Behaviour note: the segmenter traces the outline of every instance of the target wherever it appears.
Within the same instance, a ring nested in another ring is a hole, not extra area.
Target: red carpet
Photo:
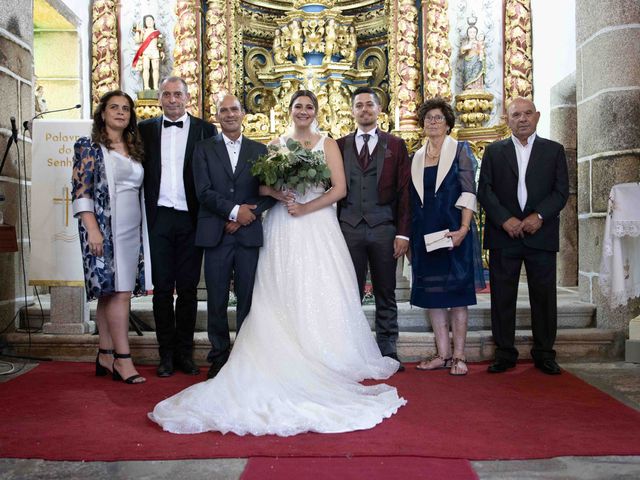
[[[525,362],[506,374],[492,375],[485,372],[486,365],[472,365],[470,374],[463,378],[450,377],[446,371],[418,372],[410,364],[406,372],[394,375],[392,382],[409,402],[398,413],[372,430],[332,435],[305,434],[294,437],[240,437],[230,434],[175,435],[164,432],[145,416],[158,401],[203,378],[177,374],[168,379],[157,379],[154,367],[142,367],[148,381],[144,386],[132,386],[93,376],[92,365],[84,363],[55,362],[40,365],[32,371],[0,386],[0,420],[0,457],[37,458],[56,460],[157,460],[236,457],[350,457],[354,456],[385,457],[403,456],[478,459],[511,459],[544,458],[559,456],[640,455],[640,414],[566,372],[559,376],[546,376]]]
[[[357,457],[343,458],[251,458],[247,464],[240,480],[272,480],[295,479],[334,480],[383,480],[392,479],[431,480],[477,480],[478,478],[468,460],[406,457]]]

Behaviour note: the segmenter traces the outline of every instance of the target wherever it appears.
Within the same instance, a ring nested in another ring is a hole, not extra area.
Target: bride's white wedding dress
[[[214,431],[259,435],[268,434],[287,436],[305,432],[337,433],[371,428],[393,414],[406,402],[393,387],[383,384],[364,386],[358,382],[368,378],[385,379],[397,371],[398,361],[381,356],[361,307],[353,264],[332,206],[298,217],[290,217],[285,206],[279,203],[267,212],[264,222],[264,245],[260,252],[251,310],[238,335],[227,363],[214,379],[196,384],[157,404],[149,417],[168,431],[175,433],[194,433]],[[323,194],[323,189],[313,189],[297,199],[303,204]],[[324,139],[313,149],[323,149]]]

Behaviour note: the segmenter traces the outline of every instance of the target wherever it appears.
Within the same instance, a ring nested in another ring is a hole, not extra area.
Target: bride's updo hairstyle
[[[298,98],[303,97],[308,97],[311,101],[317,114],[319,107],[317,98],[315,94],[311,91],[302,89],[295,92],[292,96],[289,105],[289,112],[291,113],[293,105]]]

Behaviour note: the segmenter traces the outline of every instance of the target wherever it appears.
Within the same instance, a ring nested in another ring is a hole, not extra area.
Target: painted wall
[[[550,94],[551,88],[569,74],[576,70],[575,9],[575,0],[531,0],[533,39],[534,98],[537,108],[541,113],[541,117],[538,127],[538,132],[541,136],[549,138],[550,133]]]

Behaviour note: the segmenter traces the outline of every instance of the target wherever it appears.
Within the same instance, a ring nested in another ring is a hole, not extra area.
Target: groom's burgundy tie
[[[371,136],[370,134],[366,133],[361,135],[363,141],[363,145],[358,155],[358,161],[362,169],[365,170],[369,164],[370,158],[370,153],[369,149],[368,142]]]

